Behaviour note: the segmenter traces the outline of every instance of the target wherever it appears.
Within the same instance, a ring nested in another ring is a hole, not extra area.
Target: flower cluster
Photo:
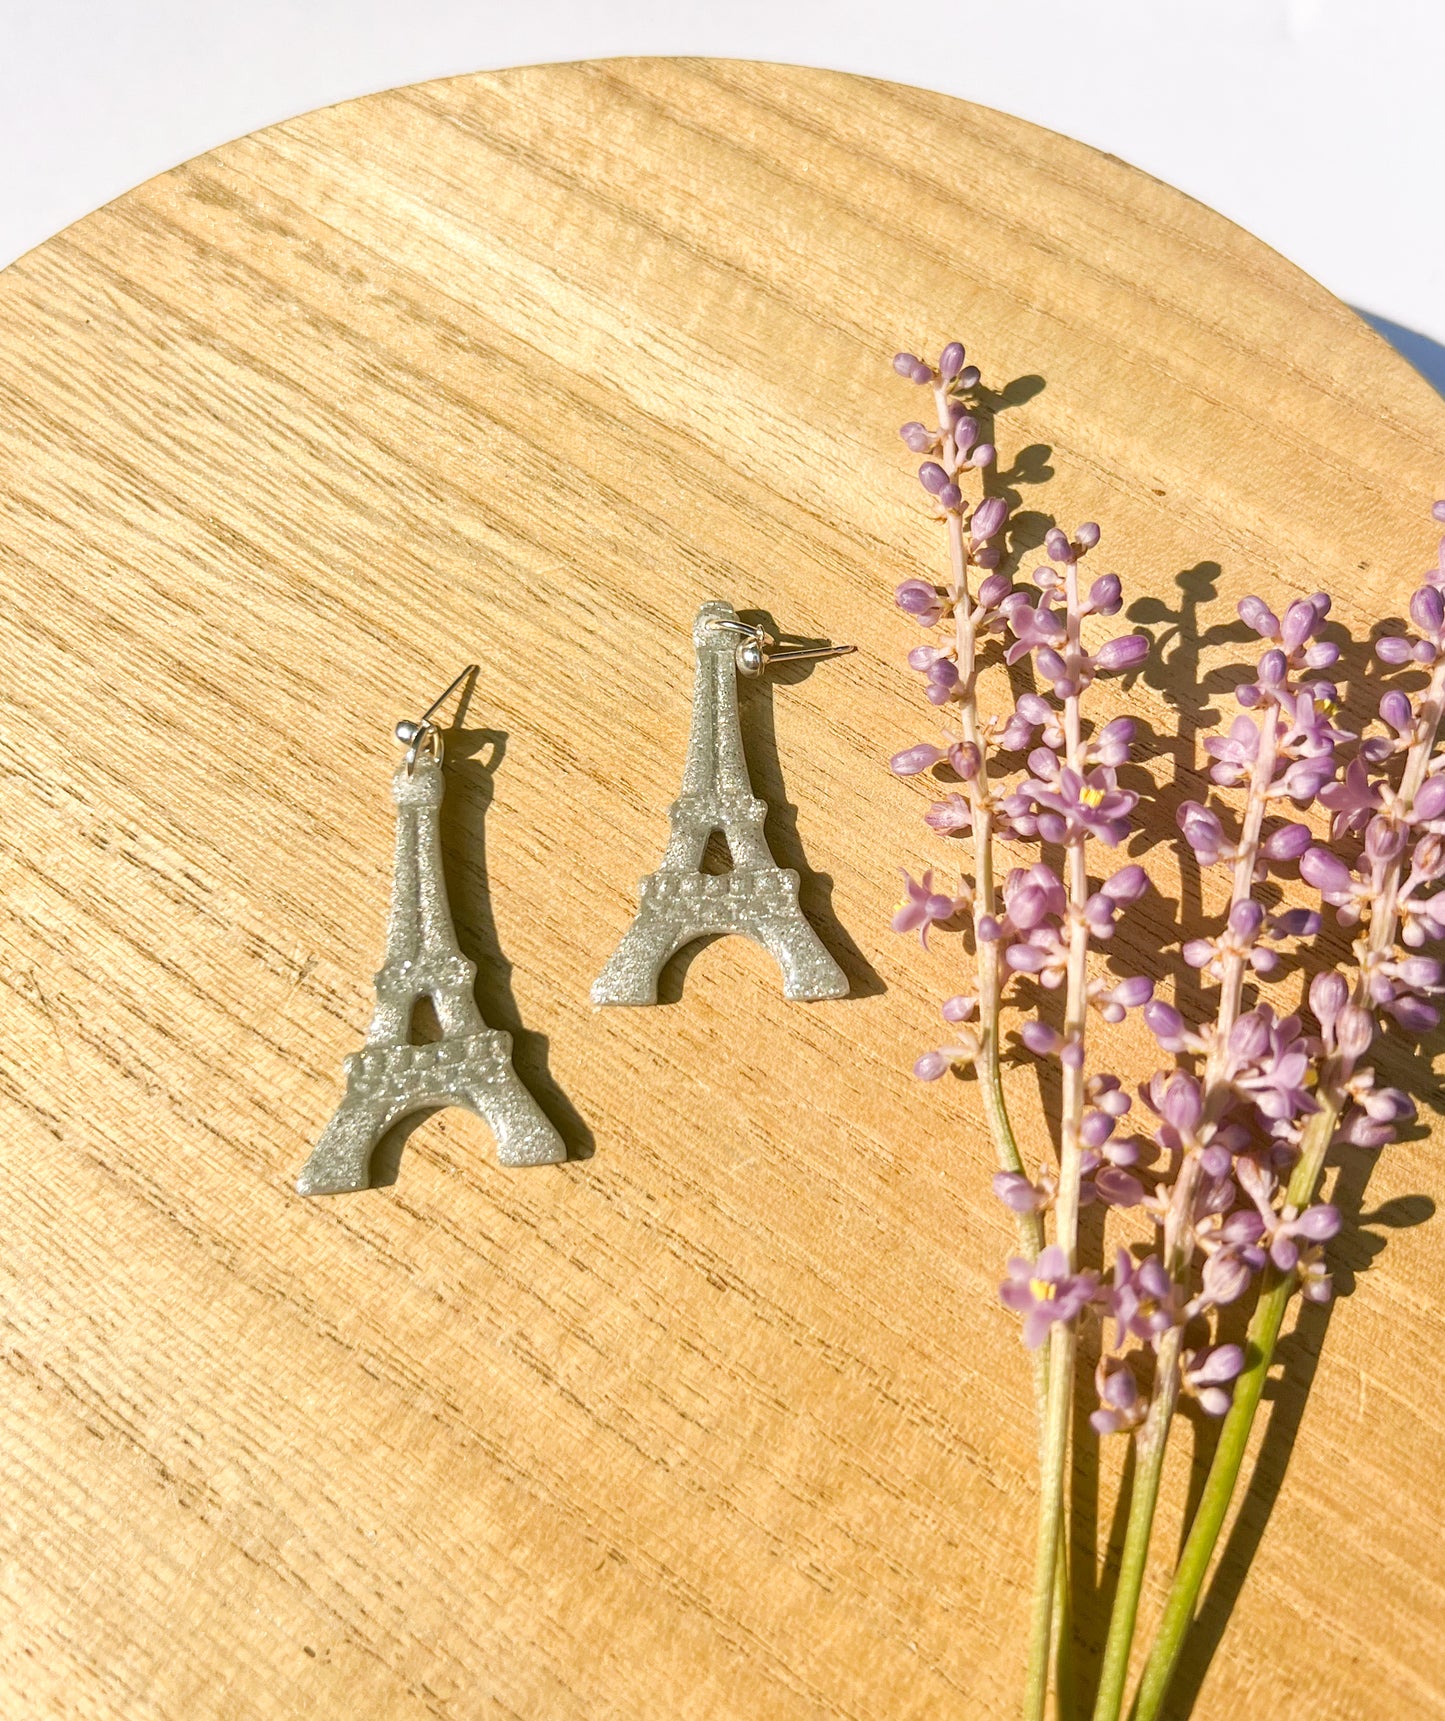
[[[972,918],[978,972],[942,1008],[953,1034],[914,1064],[924,1081],[969,1065],[978,1075],[1000,1163],[993,1187],[1020,1231],[999,1297],[1022,1321],[1023,1344],[1040,1356],[1043,1479],[1029,1702],[1042,1705],[1063,1491],[1077,1330],[1090,1314],[1100,1332],[1093,1430],[1135,1438],[1139,1455],[1125,1556],[1101,1677],[1101,1715],[1118,1716],[1168,1429],[1183,1400],[1249,1428],[1290,1295],[1322,1303],[1332,1295],[1326,1252],[1342,1216],[1318,1191],[1327,1152],[1337,1142],[1378,1149],[1414,1114],[1409,1096],[1378,1081],[1366,1058],[1382,1027],[1417,1036],[1439,1026],[1445,966],[1424,949],[1445,935],[1445,751],[1437,748],[1445,703],[1445,545],[1409,603],[1410,630],[1376,640],[1378,661],[1408,673],[1378,700],[1379,726],[1350,727],[1340,684],[1345,638],[1322,591],[1275,609],[1247,596],[1237,613],[1261,644],[1233,695],[1238,709],[1225,731],[1204,741],[1211,792],[1177,809],[1184,848],[1200,869],[1228,875],[1228,899],[1217,922],[1180,938],[1179,959],[1214,996],[1206,1021],[1191,1021],[1144,976],[1100,972],[1100,948],[1148,887],[1140,866],[1107,864],[1139,815],[1138,795],[1118,780],[1136,731],[1128,717],[1088,727],[1082,702],[1100,674],[1138,669],[1151,648],[1142,634],[1092,635],[1123,603],[1118,576],[1081,577],[1099,527],[1049,531],[1031,592],[1003,572],[1007,509],[997,496],[968,501],[965,478],[995,463],[973,400],[979,377],[956,342],[933,364],[900,353],[897,372],[934,393],[936,427],[912,421],[901,431],[950,543],[947,581],[904,580],[896,605],[931,636],[907,657],[945,729],[890,760],[896,776],[942,780],[946,791],[923,815],[937,835],[972,835],[975,876],[952,891],[913,881],[893,924],[901,931]],[[1060,1154],[1029,1169],[1014,1134],[999,1076],[1000,1007],[1009,991],[1028,1010],[1019,1035],[1028,1052],[1060,1063]],[[1089,1014],[1113,1022],[1138,1009],[1168,1061],[1130,1094],[1117,1074],[1088,1068]],[[1225,1511],[1223,1505],[1195,1521],[1203,1557],[1182,1562],[1140,1718],[1154,1717]],[[1138,1211],[1153,1236],[1116,1251],[1110,1272],[1078,1263],[1077,1213],[1089,1201]],[[1000,711],[981,710],[976,682],[988,652],[1035,683]],[[1220,1341],[1216,1312],[1257,1292],[1248,1348]],[[994,839],[1040,844],[1046,852],[995,881]],[[1354,935],[1344,968],[1321,956],[1320,934],[1329,915]],[[1246,1443],[1242,1436],[1219,1446],[1224,1506]],[[1309,977],[1292,1002],[1279,994],[1300,969]]]

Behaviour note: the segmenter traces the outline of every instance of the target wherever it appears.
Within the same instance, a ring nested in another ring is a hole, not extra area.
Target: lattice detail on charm
[[[512,1067],[510,1035],[486,1027],[474,998],[475,968],[458,947],[441,864],[439,814],[444,788],[441,758],[425,753],[398,769],[391,783],[397,810],[395,875],[384,962],[376,977],[376,1007],[363,1050],[345,1059],[346,1094],[302,1170],[296,1188],[304,1196],[366,1189],[372,1155],[387,1130],[421,1109],[459,1105],[481,1116],[493,1131],[501,1164],[520,1167],[565,1160],[564,1142]],[[424,995],[432,1000],[442,1037],[426,1044],[408,1043],[413,1007]]]
[[[782,970],[788,999],[815,1000],[847,996],[849,981],[801,912],[798,873],[777,865],[763,834],[768,805],[753,794],[742,745],[737,689],[738,619],[730,603],[713,602],[702,605],[693,628],[696,667],[691,729],[681,793],[669,809],[671,834],[659,869],[641,881],[639,912],[591,991],[597,1005],[655,1004],[660,971],[674,953],[700,937],[738,932],[755,940],[771,953]],[[706,875],[700,868],[710,836],[723,832],[735,863],[732,872]]]

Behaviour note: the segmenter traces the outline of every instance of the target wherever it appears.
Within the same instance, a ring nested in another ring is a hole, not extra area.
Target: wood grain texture
[[[1165,668],[1100,698],[1174,737],[1150,763],[1166,805],[1199,790],[1191,731],[1220,721],[1214,665],[1238,596],[1334,589],[1350,622],[1396,612],[1430,549],[1426,509],[1445,463],[1445,405],[1341,304],[1223,219],[1112,159],[981,108],[837,75],[742,64],[635,60],[468,77],[346,104],[244,139],[141,187],[0,274],[0,1127],[4,1164],[0,1708],[9,1716],[731,1721],[1008,1716],[1019,1688],[1035,1491],[1028,1371],[993,1289],[1010,1240],[972,1087],[919,1087],[907,1074],[966,958],[887,933],[897,865],[950,864],[881,760],[928,733],[889,589],[939,556],[894,429],[916,406],[886,366],[895,347],[961,336],[1003,396],[994,428],[1030,549],[1048,521],[1101,520],[1107,554],[1159,635]],[[1368,1166],[1348,1164],[1337,1269],[1354,1294],[1289,1345],[1262,1477],[1234,1547],[1260,1546],[1212,1665],[1185,1669],[1198,1719],[1307,1712],[1318,1721],[1445,1716],[1442,1229],[1424,1219],[1442,1177],[1435,1129]],[[451,762],[445,832],[452,898],[487,1020],[518,1035],[518,1066],[573,1144],[568,1166],[503,1173],[477,1120],[449,1112],[410,1135],[392,1186],[316,1204],[291,1192],[367,1020],[389,886],[391,727],[475,659],[483,677]],[[661,849],[686,743],[693,611],[713,595],[862,651],[747,696],[743,721],[779,860],[806,869],[805,905],[856,981],[850,1001],[789,1006],[768,957],[738,938],[707,946],[658,1009],[595,1014],[587,995]],[[1185,880],[1165,853],[1122,955],[1156,972]],[[1009,1078],[1031,1138],[1043,1140],[1033,1069]],[[1166,1491],[1166,1539],[1186,1500],[1187,1428]],[[1113,1476],[1076,1478],[1107,1537]],[[1391,1073],[1433,1099],[1429,1063],[1396,1057]],[[1148,1050],[1128,1036],[1101,1052],[1142,1065]]]

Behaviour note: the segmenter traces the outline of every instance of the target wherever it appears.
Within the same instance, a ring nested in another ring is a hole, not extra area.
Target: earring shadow
[[[477,970],[476,999],[486,1025],[511,1035],[513,1069],[562,1137],[570,1161],[590,1158],[596,1149],[593,1132],[549,1071],[549,1038],[523,1024],[512,986],[513,966],[501,949],[492,908],[486,848],[486,818],[494,793],[494,776],[506,752],[507,736],[498,730],[456,728],[447,733],[447,768],[453,780],[441,807],[441,832],[448,890],[459,946]],[[408,1118],[393,1135],[415,1126]],[[389,1149],[389,1140],[378,1149],[378,1156]]]
[[[764,837],[779,865],[795,870],[800,880],[799,902],[805,916],[849,981],[848,999],[877,996],[887,991],[884,982],[839,920],[832,906],[833,879],[809,867],[797,825],[797,810],[787,797],[777,743],[773,702],[775,686],[796,685],[821,665],[805,661],[779,665],[758,679],[739,678],[739,715],[748,767],[755,793],[769,805]],[[739,611],[739,620],[766,628],[784,649],[821,647],[830,642],[781,633],[769,613],[762,610]]]

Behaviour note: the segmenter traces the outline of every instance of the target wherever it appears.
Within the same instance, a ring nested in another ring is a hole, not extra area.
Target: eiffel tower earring
[[[763,630],[740,622],[731,604],[711,601],[700,608],[692,631],[696,662],[692,720],[681,794],[669,809],[671,834],[659,869],[641,881],[639,912],[590,993],[596,1005],[656,1004],[659,974],[672,955],[694,940],[712,934],[742,933],[764,946],[783,969],[785,996],[796,1001],[841,998],[849,992],[849,981],[800,911],[798,873],[777,865],[763,835],[768,804],[754,796],[743,750],[737,700],[736,675],[759,676],[773,663],[845,655],[856,647],[778,650]],[[735,862],[731,873],[703,874],[700,863],[711,834],[723,832]]]
[[[395,735],[407,750],[391,781],[397,812],[394,882],[384,961],[376,977],[376,1008],[363,1049],[345,1059],[346,1094],[303,1168],[296,1187],[302,1196],[336,1193],[368,1188],[370,1160],[382,1137],[398,1122],[424,1108],[457,1105],[479,1114],[492,1128],[501,1164],[516,1167],[564,1161],[564,1142],[512,1069],[510,1035],[486,1027],[474,998],[475,967],[462,953],[457,942],[442,869],[438,814],[444,794],[442,733],[433,719],[446,701],[478,666],[465,669],[419,720],[398,722]],[[423,995],[432,1000],[442,1035],[426,1044],[410,1043],[411,1012]]]

